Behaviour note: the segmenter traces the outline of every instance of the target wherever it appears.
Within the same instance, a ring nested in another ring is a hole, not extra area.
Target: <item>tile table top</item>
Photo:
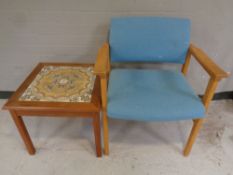
[[[45,65],[41,70],[36,76],[32,82],[20,97],[19,100],[22,101],[36,101],[59,102],[91,102],[92,91],[94,86],[95,79],[95,75],[93,73],[93,67],[69,66],[61,66]]]

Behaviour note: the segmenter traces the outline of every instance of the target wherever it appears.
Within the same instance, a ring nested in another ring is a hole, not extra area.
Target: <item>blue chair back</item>
[[[184,63],[186,55],[190,42],[190,21],[187,19],[179,18],[157,17],[120,17],[111,19],[110,33],[109,37],[111,61],[114,62],[165,62],[180,63]]]

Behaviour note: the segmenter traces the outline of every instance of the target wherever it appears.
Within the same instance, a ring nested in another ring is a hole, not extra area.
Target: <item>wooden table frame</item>
[[[34,155],[36,151],[29,134],[24,123],[22,116],[28,117],[29,116],[37,116],[44,117],[42,116],[61,117],[76,117],[80,116],[86,118],[92,118],[96,148],[96,153],[97,157],[102,157],[101,144],[100,121],[100,112],[101,108],[100,101],[100,85],[98,77],[96,78],[92,94],[91,103],[75,102],[51,102],[29,101],[19,101],[18,99],[31,83],[43,67],[48,65],[55,66],[82,66],[84,67],[93,66],[93,64],[85,64],[63,63],[39,63],[36,67],[12,96],[3,107],[3,109],[7,109],[10,113],[23,140],[28,151],[29,155]]]

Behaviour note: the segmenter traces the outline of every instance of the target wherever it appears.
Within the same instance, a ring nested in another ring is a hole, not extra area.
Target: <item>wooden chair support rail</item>
[[[192,57],[190,50],[188,50],[186,57],[185,62],[182,67],[182,70],[181,70],[184,75],[186,75],[188,71],[189,63],[190,65],[191,55]]]
[[[215,90],[217,87],[218,82],[223,78],[225,78],[229,76],[229,74],[227,73],[216,64],[199,48],[198,48],[192,44],[191,43],[186,57],[186,58],[185,62],[182,68],[182,71],[184,75],[186,75],[190,62],[191,56],[195,56],[194,57],[207,72],[210,76],[210,79],[204,95],[202,99],[204,105],[207,111],[210,101],[212,100]]]
[[[203,98],[202,96],[202,101],[205,107],[205,108],[207,112],[210,103],[213,97],[218,84],[219,80],[214,78],[210,78],[206,89]]]
[[[102,47],[99,49],[96,61],[94,68],[94,72],[95,74],[100,76],[101,77],[106,77],[108,74],[110,70],[110,66],[109,53],[109,45],[108,43],[104,43]]]
[[[182,68],[182,72],[185,76],[187,73],[191,58],[191,56],[195,56],[194,57],[207,72],[210,76],[210,78],[202,100],[206,110],[207,112],[210,103],[213,97],[219,81],[223,78],[225,78],[229,76],[229,74],[228,74],[217,65],[200,49],[191,44],[188,51],[185,61]],[[188,156],[192,148],[192,146],[196,138],[201,126],[203,122],[203,119],[194,119],[193,122],[193,126],[187,143],[183,152],[184,156]]]
[[[198,48],[192,44],[191,44],[189,48],[189,53],[194,56],[194,57],[207,72],[211,77],[215,79],[220,80],[229,76],[230,75],[223,70],[208,57],[200,48]]]

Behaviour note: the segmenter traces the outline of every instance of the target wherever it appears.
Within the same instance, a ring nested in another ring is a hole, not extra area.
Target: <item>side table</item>
[[[39,63],[36,67],[12,96],[3,107],[3,109],[9,110],[10,113],[30,155],[34,155],[36,151],[30,137],[23,120],[22,116],[26,117],[31,116],[44,117],[42,116],[61,117],[77,117],[92,118],[93,122],[93,126],[96,148],[96,153],[97,157],[101,157],[102,153],[101,148],[100,119],[100,111],[101,107],[100,102],[100,87],[99,79],[93,73],[93,64],[84,64],[62,63]]]

